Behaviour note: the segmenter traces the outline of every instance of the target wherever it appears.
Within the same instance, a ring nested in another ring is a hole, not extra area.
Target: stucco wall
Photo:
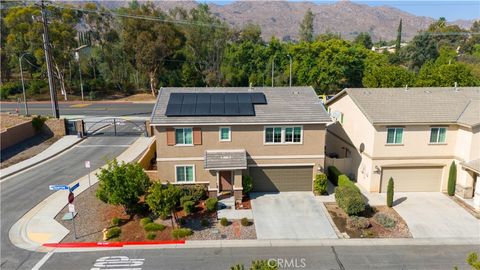
[[[21,123],[6,129],[0,133],[0,140],[1,148],[2,150],[25,140],[35,135],[37,133],[36,132],[32,125],[31,121],[26,121],[28,122]]]

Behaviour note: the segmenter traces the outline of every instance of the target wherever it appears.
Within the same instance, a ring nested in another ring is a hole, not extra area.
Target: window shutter
[[[202,136],[201,129],[197,127],[198,128],[193,128],[193,144],[196,145],[201,145],[202,143]]]
[[[168,128],[166,129],[167,139],[167,145],[172,146],[170,145],[175,145],[175,132],[174,128]]]

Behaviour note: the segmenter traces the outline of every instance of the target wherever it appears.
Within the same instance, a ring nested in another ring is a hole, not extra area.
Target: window
[[[302,141],[302,127],[266,127],[265,130],[265,143],[268,144],[294,143],[301,143]]]
[[[231,141],[231,131],[230,127],[220,127],[219,132],[220,141]]]
[[[387,144],[402,144],[403,140],[403,128],[388,128],[387,131]]]
[[[192,128],[177,128],[176,127],[175,132],[176,145],[191,145],[193,144],[192,135]]]
[[[439,143],[445,143],[446,141],[446,128],[442,127],[438,128],[431,128],[430,141],[430,143],[434,143],[432,144]]]
[[[176,166],[176,182],[193,182],[195,181],[194,172],[194,167],[193,165],[190,165],[186,166]]]

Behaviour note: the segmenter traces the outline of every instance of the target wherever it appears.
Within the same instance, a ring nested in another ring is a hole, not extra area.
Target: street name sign
[[[49,189],[52,190],[69,190],[69,187],[66,185],[49,185]]]
[[[73,186],[69,188],[70,192],[72,192],[79,187],[80,184],[78,183]]]

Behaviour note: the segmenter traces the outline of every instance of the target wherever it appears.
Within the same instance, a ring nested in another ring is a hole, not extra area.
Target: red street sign
[[[74,199],[74,193],[72,192],[70,192],[68,196],[68,202],[69,204],[73,203]]]

